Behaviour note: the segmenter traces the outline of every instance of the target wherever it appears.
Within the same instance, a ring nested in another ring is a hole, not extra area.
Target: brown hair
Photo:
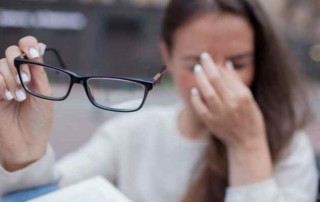
[[[305,95],[299,78],[297,72],[297,65],[288,53],[289,52],[276,35],[264,11],[256,0],[171,0],[166,10],[162,26],[162,39],[171,52],[174,46],[174,35],[179,28],[199,16],[216,12],[226,12],[245,17],[251,25],[254,32],[255,40],[255,77],[251,89],[255,99],[259,106],[263,114],[266,126],[267,132],[268,143],[273,163],[275,163],[281,158],[281,154],[289,143],[295,131],[304,127],[309,117],[309,110]],[[228,184],[228,164],[225,145],[212,135],[211,143],[207,149],[200,165],[201,171],[192,182],[183,202],[213,202],[223,202]]]

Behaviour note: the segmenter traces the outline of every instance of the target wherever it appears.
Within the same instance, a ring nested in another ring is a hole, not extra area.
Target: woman
[[[41,62],[40,53],[44,46],[31,37],[22,38],[18,46],[9,47],[6,52],[6,58],[1,61],[1,88],[4,100],[0,104],[1,113],[0,150],[3,169],[0,172],[1,193],[47,183],[57,180],[57,173],[60,177],[60,185],[70,184],[100,173],[116,184],[119,189],[134,201],[275,201],[314,201],[316,196],[317,176],[313,151],[303,129],[308,116],[307,107],[290,58],[277,39],[263,11],[255,0],[172,0],[167,7],[162,27],[162,37],[161,50],[163,58],[184,102],[181,106],[155,108],[117,118],[107,123],[100,128],[90,142],[78,151],[66,157],[54,166],[52,150],[46,146],[52,120],[52,103],[24,95],[22,90],[10,96],[19,87],[14,78],[16,74],[12,62],[15,57],[23,52]],[[41,75],[26,75],[26,82],[41,79]]]

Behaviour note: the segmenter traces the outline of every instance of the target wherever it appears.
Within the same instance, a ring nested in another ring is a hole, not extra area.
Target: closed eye
[[[237,56],[235,56],[228,59],[233,63],[234,67],[236,70],[240,70],[248,66],[253,64],[254,61],[253,56],[251,53],[247,53],[249,54],[245,54]]]
[[[183,65],[183,69],[185,69],[185,70],[193,72],[194,68],[194,66],[197,64],[195,63],[191,63]]]
[[[251,64],[252,63],[241,63],[233,62],[233,65],[236,70],[240,70]]]

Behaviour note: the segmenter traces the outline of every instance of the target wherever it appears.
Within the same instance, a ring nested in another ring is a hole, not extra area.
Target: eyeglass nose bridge
[[[72,83],[74,83],[84,85],[85,81],[85,78],[83,76],[73,75],[72,74],[71,80],[72,78]]]
[[[86,93],[90,101],[95,102],[95,100],[93,96],[92,97],[92,92],[91,87],[86,84],[86,77],[81,76],[74,74],[71,75],[72,85],[75,84],[79,84],[83,86]]]

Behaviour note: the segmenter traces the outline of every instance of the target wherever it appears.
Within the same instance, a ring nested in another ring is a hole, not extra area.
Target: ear
[[[161,55],[162,59],[164,62],[168,70],[170,71],[172,66],[172,59],[171,54],[168,47],[164,41],[161,41],[159,45]]]

